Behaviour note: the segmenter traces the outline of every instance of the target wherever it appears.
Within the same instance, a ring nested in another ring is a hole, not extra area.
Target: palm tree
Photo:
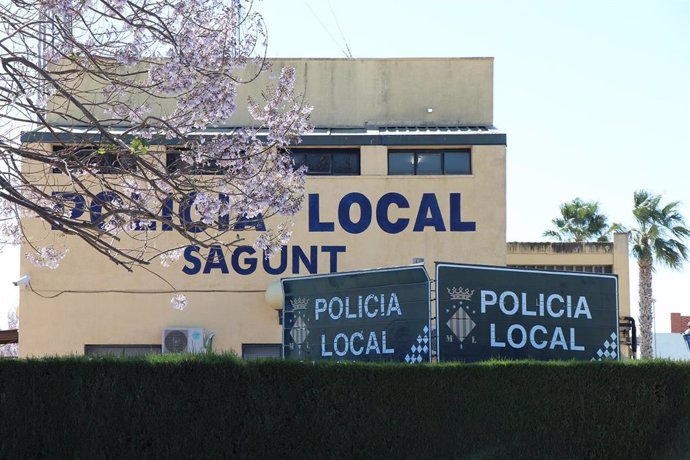
[[[608,235],[622,228],[619,224],[613,224],[609,226],[607,217],[599,211],[599,202],[588,201],[584,201],[580,198],[576,198],[570,202],[564,203],[560,206],[561,217],[551,220],[556,230],[548,230],[543,233],[544,236],[554,238],[560,241],[570,241],[579,242],[597,240],[595,241],[604,242],[608,241]]]
[[[631,229],[632,237],[632,253],[638,262],[639,272],[639,323],[641,339],[640,344],[641,358],[649,358],[653,357],[652,338],[653,310],[652,281],[655,262],[665,265],[673,269],[679,269],[688,257],[688,249],[683,240],[690,235],[690,231],[685,225],[683,217],[678,210],[679,201],[661,205],[661,196],[652,194],[644,189],[634,192],[634,206],[633,213],[638,227]]]

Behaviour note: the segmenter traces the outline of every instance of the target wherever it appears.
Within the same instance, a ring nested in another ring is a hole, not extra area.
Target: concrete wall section
[[[384,126],[491,125],[493,121],[493,58],[451,59],[415,59],[359,59],[355,61],[339,59],[272,60],[275,69],[285,66],[294,66],[298,82],[297,87],[304,91],[306,101],[315,105],[312,120],[318,126]]]
[[[294,67],[296,72],[296,91],[304,96],[305,103],[314,107],[311,120],[315,126],[334,127],[423,126],[491,126],[493,122],[493,58],[411,58],[407,59],[271,59],[272,71],[263,73],[249,84],[239,85],[236,99],[238,107],[234,116],[218,125],[234,127],[254,124],[246,108],[247,97],[261,102],[261,92],[270,86],[282,67]],[[96,118],[105,116],[98,104],[103,86],[86,75],[74,77],[74,88],[72,95],[93,109]],[[85,125],[88,119],[63,98],[56,96],[50,101],[49,108],[58,112],[68,112],[74,119],[68,120],[54,113],[47,116],[50,123],[71,124],[82,118]],[[152,109],[152,115],[158,116],[174,111],[173,99],[159,99],[142,96],[134,101],[134,105],[148,104]],[[250,66],[240,76],[247,81],[255,75],[257,69]]]

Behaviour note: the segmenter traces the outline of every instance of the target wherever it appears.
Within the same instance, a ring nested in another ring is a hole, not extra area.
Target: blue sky
[[[507,174],[508,185],[507,232],[508,241],[539,241],[562,203],[577,196],[598,201],[611,220],[630,225],[633,190],[644,188],[663,195],[668,200],[682,200],[682,211],[690,219],[690,151],[685,137],[690,131],[690,0],[629,1],[489,0],[290,0],[263,0],[254,5],[264,14],[268,28],[270,57],[344,57],[345,41],[354,57],[462,57],[491,56],[495,58],[494,124],[508,135]],[[659,268],[655,281],[658,331],[670,331],[669,311],[690,314],[690,269],[688,265],[683,272],[675,273]],[[9,283],[17,277],[15,251],[2,255],[3,277],[0,288],[5,305],[15,303],[18,290]],[[633,309],[636,313],[636,269],[632,262]]]

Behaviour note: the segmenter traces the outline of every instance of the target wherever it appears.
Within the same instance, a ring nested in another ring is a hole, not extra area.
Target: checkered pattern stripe
[[[463,307],[460,307],[452,317],[446,323],[450,329],[458,338],[462,342],[470,333],[474,328],[476,324],[474,322],[466,312]]]
[[[411,346],[410,353],[406,354],[405,358],[405,362],[410,363],[420,363],[423,361],[428,361],[428,354],[430,351],[430,347],[429,328],[425,325],[421,334],[417,336],[416,343]]]
[[[615,332],[610,335],[610,340],[606,340],[600,349],[594,355],[591,360],[594,361],[598,361],[606,359],[617,359],[618,355],[617,344],[617,335]]]

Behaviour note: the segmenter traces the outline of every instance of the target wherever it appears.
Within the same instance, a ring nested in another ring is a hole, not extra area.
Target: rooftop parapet
[[[270,59],[273,71],[260,74],[254,82],[238,86],[237,109],[233,116],[217,127],[251,126],[253,122],[245,106],[249,97],[261,102],[260,92],[271,84],[271,73],[278,75],[281,67],[292,66],[296,72],[296,90],[304,94],[305,103],[314,106],[310,121],[315,125],[335,128],[368,127],[455,127],[460,126],[493,127],[493,58],[407,58],[399,59]],[[85,78],[75,78],[75,94],[95,108],[95,114],[98,115],[98,105],[104,85]],[[149,105],[154,116],[173,110],[174,99],[157,99],[141,94],[141,103]],[[67,115],[49,114],[48,121],[54,124],[72,124],[76,121],[68,119],[70,113],[80,117],[73,107],[68,107]],[[64,112],[64,102],[58,95],[52,102]],[[243,71],[248,75],[256,76],[256,70],[249,67]]]

